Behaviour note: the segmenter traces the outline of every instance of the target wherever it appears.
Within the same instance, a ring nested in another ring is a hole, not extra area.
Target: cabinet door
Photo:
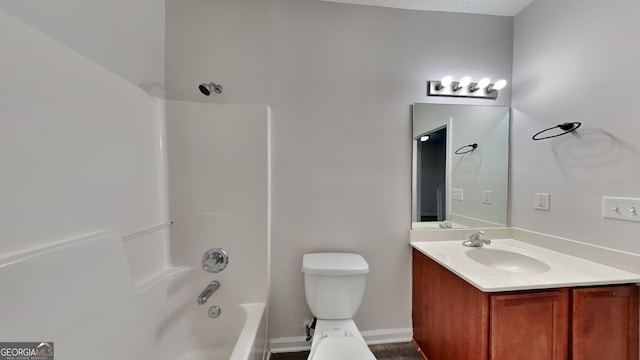
[[[624,286],[617,286],[577,289],[572,289],[572,349],[573,359],[580,360],[600,360],[604,359],[613,360],[638,360],[639,356],[638,349],[638,287],[634,285],[626,285]]]
[[[569,291],[565,289],[537,292],[500,295],[491,296],[490,315],[490,359],[497,360],[530,359],[551,360],[566,360],[568,356]]]
[[[489,296],[475,288],[459,277],[426,256],[414,249],[413,254],[413,306],[412,313],[414,333],[414,340],[428,360],[488,360],[488,340]]]

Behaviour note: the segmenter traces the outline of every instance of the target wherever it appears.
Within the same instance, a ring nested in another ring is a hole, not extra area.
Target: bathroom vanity
[[[412,242],[413,252],[413,305],[412,316],[415,341],[428,360],[543,359],[593,359],[638,360],[638,283],[640,275],[510,239],[497,240],[482,248],[465,248],[457,241]]]

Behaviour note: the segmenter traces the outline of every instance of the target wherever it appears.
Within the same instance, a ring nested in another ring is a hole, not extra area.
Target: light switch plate
[[[492,191],[488,190],[483,190],[482,195],[483,193],[482,203],[485,204],[491,204],[492,202]]]
[[[640,198],[634,198],[612,197],[604,196],[602,202],[602,214],[603,218],[640,222]]]
[[[451,189],[451,194],[452,200],[463,201],[463,189]]]

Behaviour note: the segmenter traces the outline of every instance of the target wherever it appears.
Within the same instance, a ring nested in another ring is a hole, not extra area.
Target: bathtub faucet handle
[[[220,248],[214,248],[205,252],[202,258],[202,266],[203,270],[213,273],[217,273],[225,269],[228,263],[229,259],[228,255],[226,251]]]

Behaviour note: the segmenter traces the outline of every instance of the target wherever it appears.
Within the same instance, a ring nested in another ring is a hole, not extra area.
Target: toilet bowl
[[[357,311],[362,300],[366,283],[366,276],[369,270],[366,260],[360,254],[342,253],[315,253],[303,255],[303,270],[305,281],[305,294],[310,310],[317,319],[310,352],[308,360],[375,360],[375,356],[369,349],[352,318]]]

